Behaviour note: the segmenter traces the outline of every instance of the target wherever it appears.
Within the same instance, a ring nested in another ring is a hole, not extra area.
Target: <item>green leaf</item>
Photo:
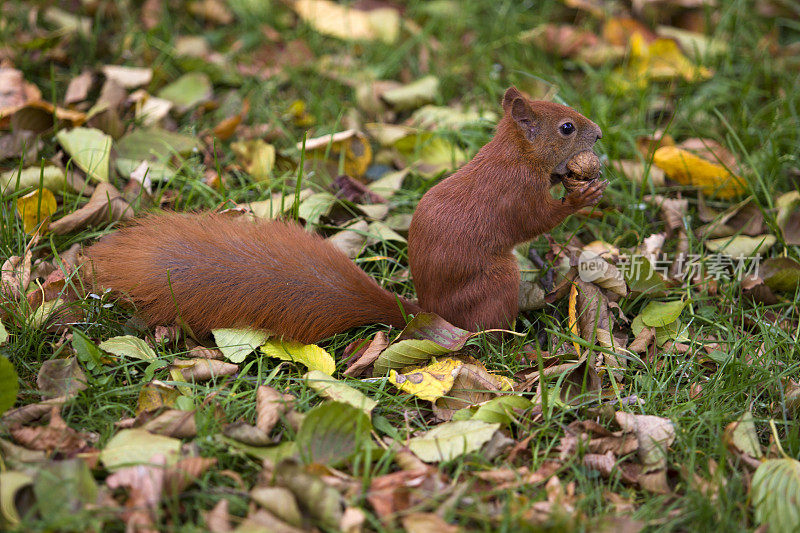
[[[655,270],[648,259],[643,257],[639,257],[636,263],[623,270],[624,276],[629,288],[632,292],[643,293],[648,293],[661,292],[667,289],[663,279]]]
[[[312,388],[325,397],[334,401],[348,404],[361,410],[369,416],[374,408],[379,403],[357,390],[325,373],[318,370],[313,370],[305,374],[304,378],[308,386]]]
[[[298,450],[296,442],[292,441],[285,441],[273,446],[253,446],[222,435],[216,435],[219,440],[232,448],[237,449],[255,458],[263,460],[268,459],[274,463],[277,464],[286,459],[297,456]]]
[[[211,331],[218,347],[225,358],[234,363],[241,363],[251,353],[257,349],[259,345],[263,344],[269,336],[268,332],[261,330],[249,329],[220,328]]]
[[[265,355],[289,362],[297,362],[302,364],[310,370],[316,370],[328,375],[332,375],[335,370],[335,362],[332,356],[322,348],[313,344],[307,345],[294,341],[285,341],[278,339],[271,339],[260,345],[260,350]]]
[[[64,191],[79,192],[74,183],[68,179],[64,171],[60,167],[53,165],[46,165],[42,167],[34,166],[23,168],[20,173],[19,169],[13,169],[0,174],[0,191],[5,194],[9,194],[13,192],[31,187],[35,188],[39,188],[40,180],[42,181],[43,187],[57,193]]]
[[[129,335],[114,337],[100,343],[99,348],[109,353],[122,357],[128,357],[148,361],[153,361],[157,360],[157,355],[153,349],[142,339]]]
[[[19,471],[0,471],[0,514],[3,520],[0,520],[0,526],[6,520],[11,526],[18,525],[21,519],[19,511],[17,508],[17,495],[21,489],[32,484],[33,480],[32,476],[27,473]]]
[[[4,344],[7,340],[9,336],[5,327],[2,323],[2,321],[0,321],[0,345]]]
[[[439,80],[434,76],[428,75],[413,82],[396,88],[385,91],[381,98],[397,110],[406,110],[415,109],[423,105],[433,102],[437,97],[439,90]]]
[[[499,427],[500,423],[488,423],[478,420],[459,421],[447,422],[440,425],[421,436],[410,439],[408,445],[412,452],[425,462],[436,462],[452,460],[464,454],[479,450],[485,443],[489,441]]]
[[[87,464],[83,459],[76,458],[59,461],[52,461],[42,465],[34,480],[33,490],[36,497],[38,511],[52,521],[65,520],[77,510],[84,509],[85,505],[97,504],[98,487]]]
[[[796,531],[800,530],[800,462],[791,458],[765,460],[757,469],[752,479],[751,492],[755,513],[756,522],[760,524],[768,524],[768,530],[775,533]]]
[[[14,405],[19,388],[19,383],[18,376],[12,363],[6,358],[0,355],[0,414],[4,413]]]
[[[642,322],[647,326],[663,327],[676,321],[685,307],[691,300],[684,300],[682,301],[660,302],[650,302],[641,313]]]
[[[723,253],[735,259],[740,256],[749,257],[759,253],[765,252],[774,245],[776,241],[776,236],[769,234],[755,236],[739,235],[732,237],[726,237],[706,240],[705,245],[707,249],[713,252],[718,252]]]
[[[110,440],[100,454],[100,459],[106,468],[111,471],[127,466],[142,464],[149,464],[152,457],[157,454],[165,455],[168,465],[172,465],[177,461],[181,446],[181,441],[177,439],[154,434],[142,429],[127,429],[119,432]]]
[[[437,315],[430,313],[419,313],[410,321],[398,337],[396,341],[382,352],[374,364],[373,376],[385,376],[389,370],[403,368],[407,366],[421,364],[434,357],[446,354],[461,349],[473,333],[453,326]]]
[[[504,395],[493,399],[480,406],[470,419],[474,420],[478,420],[489,423],[498,423],[506,426],[511,424],[515,417],[512,409],[518,409],[522,410],[530,408],[532,403],[529,399],[516,395]]]
[[[371,428],[370,420],[362,410],[347,404],[338,402],[327,402],[309,411],[306,415],[297,436],[296,440],[302,459],[307,463],[318,463],[334,466],[340,464],[352,456],[363,442],[368,442]]]
[[[58,141],[67,153],[71,156],[74,163],[90,177],[101,182],[108,182],[110,169],[110,153],[113,139],[98,129],[78,127],[71,130],[60,130],[56,136]]]
[[[171,101],[179,111],[183,112],[201,103],[210,99],[213,95],[211,82],[206,74],[201,72],[189,72],[176,80],[159,91],[157,95],[159,97]]]
[[[301,202],[298,209],[298,217],[313,225],[318,224],[321,217],[329,214],[333,206],[337,200],[332,194],[325,192],[322,192],[313,194]]]
[[[792,259],[784,257],[766,259],[761,266],[761,274],[766,285],[771,289],[777,291],[794,292],[800,284],[800,263]]]
[[[72,334],[72,346],[79,360],[85,364],[87,369],[91,370],[102,365],[101,359],[103,355],[100,350],[84,333],[77,329],[73,329]]]
[[[199,143],[195,137],[165,130],[157,127],[136,129],[121,138],[116,144],[115,148],[120,158],[139,162],[143,160],[166,162],[174,155],[187,156],[199,147]]]

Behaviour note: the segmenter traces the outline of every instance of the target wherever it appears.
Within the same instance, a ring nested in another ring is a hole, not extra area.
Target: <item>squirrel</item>
[[[591,150],[601,135],[600,127],[571,108],[547,101],[530,101],[513,86],[506,91],[502,103],[504,114],[491,141],[468,163],[425,193],[413,215],[408,237],[410,269],[418,297],[418,304],[387,291],[329,242],[290,221],[247,222],[218,214],[150,214],[107,236],[87,249],[96,283],[130,299],[151,326],[182,321],[199,337],[216,328],[251,327],[305,343],[314,343],[355,326],[378,323],[403,328],[407,316],[431,310],[454,325],[469,330],[509,327],[516,317],[519,274],[512,252],[513,247],[553,228],[572,213],[598,202],[608,182],[598,179],[586,181],[558,201],[549,192],[550,187],[567,175],[567,162],[578,153]]]

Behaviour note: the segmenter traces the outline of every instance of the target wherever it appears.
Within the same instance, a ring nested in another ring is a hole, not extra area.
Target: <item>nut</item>
[[[567,163],[567,168],[571,175],[568,177],[577,180],[590,181],[598,177],[601,168],[601,164],[597,155],[592,150],[587,150],[574,155]]]

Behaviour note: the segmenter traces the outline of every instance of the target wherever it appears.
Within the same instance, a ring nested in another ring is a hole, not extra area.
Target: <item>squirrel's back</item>
[[[151,325],[174,323],[177,318],[189,325],[197,335],[204,335],[214,328],[235,327],[259,328],[303,342],[314,342],[355,326],[379,322],[401,327],[405,324],[397,298],[381,287],[332,244],[291,222],[271,221],[254,222],[217,214],[165,214],[145,217],[102,239],[86,251],[92,262],[96,283],[124,295],[134,303]],[[418,307],[403,300],[406,314],[418,312]]]

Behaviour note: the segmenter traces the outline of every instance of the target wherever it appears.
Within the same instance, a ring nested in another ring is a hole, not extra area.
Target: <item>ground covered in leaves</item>
[[[653,530],[796,531],[800,526],[798,299],[800,227],[800,32],[798,4],[786,0],[476,2],[176,0],[5,2],[0,6],[0,260],[0,529],[23,531],[400,531]],[[504,89],[513,84],[532,97],[569,104],[603,127],[599,147],[609,185],[601,203],[519,250],[521,315],[505,338],[461,330],[431,314],[418,314],[401,333],[378,325],[351,330],[313,346],[280,341],[256,330],[215,330],[212,339],[196,339],[176,324],[149,330],[126,303],[82,284],[82,248],[134,216],[156,209],[224,212],[233,217],[292,218],[330,239],[382,285],[413,299],[407,267],[407,231],[414,207],[427,189],[470,158],[490,139]]]

